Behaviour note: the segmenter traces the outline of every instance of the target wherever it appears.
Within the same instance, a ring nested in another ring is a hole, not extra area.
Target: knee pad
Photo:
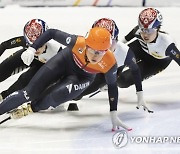
[[[118,87],[122,88],[126,88],[130,86],[130,83],[126,80],[121,78],[117,80],[117,83]]]
[[[133,83],[134,85],[134,79],[133,81],[132,73],[128,70],[129,71],[122,72],[117,79],[117,81],[118,87],[122,88],[126,88],[132,85]]]

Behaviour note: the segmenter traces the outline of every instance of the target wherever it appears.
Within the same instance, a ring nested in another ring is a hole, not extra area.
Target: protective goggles
[[[141,28],[140,31],[141,32],[149,34],[151,34],[157,31],[157,29],[153,28]]]
[[[98,55],[103,55],[108,51],[106,50],[95,50],[90,47],[87,47],[87,51],[91,53],[91,54]]]

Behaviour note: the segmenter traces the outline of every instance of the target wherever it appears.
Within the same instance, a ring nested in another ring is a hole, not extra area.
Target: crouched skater
[[[52,58],[45,64],[42,66],[29,83],[24,89],[17,91],[8,96],[0,105],[0,116],[12,110],[11,117],[16,118],[27,115],[32,112],[37,112],[41,110],[47,110],[50,106],[55,107],[59,105],[75,98],[79,95],[91,84],[95,77],[96,73],[104,73],[105,75],[106,82],[108,86],[108,90],[110,109],[110,115],[112,123],[112,130],[116,130],[117,127],[122,127],[128,130],[132,129],[122,123],[117,114],[118,90],[116,81],[117,79],[117,66],[115,58],[113,54],[109,49],[111,45],[111,35],[107,29],[99,27],[95,27],[91,29],[86,37],[76,35],[72,35],[62,31],[54,29],[50,29],[45,32],[34,42],[32,46],[27,49],[21,56],[25,64],[29,65],[32,61],[34,57],[36,50],[51,39],[53,39],[62,44],[66,46],[64,49]],[[19,106],[28,101],[32,102],[26,106],[19,109],[15,109]],[[76,87],[82,87],[80,88],[74,88]]]

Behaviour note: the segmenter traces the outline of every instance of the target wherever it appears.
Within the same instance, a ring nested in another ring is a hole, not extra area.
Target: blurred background
[[[180,1],[178,0],[124,0],[126,1],[122,0],[1,0],[0,2],[0,6],[3,7],[13,4],[17,4],[21,6],[104,6],[102,7],[109,6],[121,6],[119,7],[130,6],[134,7],[136,6],[140,7],[141,6],[161,6],[180,6]]]

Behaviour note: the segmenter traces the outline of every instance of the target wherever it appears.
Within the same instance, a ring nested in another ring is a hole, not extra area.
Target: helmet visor
[[[103,56],[107,51],[108,50],[95,50],[90,47],[87,47],[87,51],[90,52],[90,53],[98,56],[99,55]]]
[[[141,33],[152,34],[158,30],[155,28],[140,28],[140,31]]]

